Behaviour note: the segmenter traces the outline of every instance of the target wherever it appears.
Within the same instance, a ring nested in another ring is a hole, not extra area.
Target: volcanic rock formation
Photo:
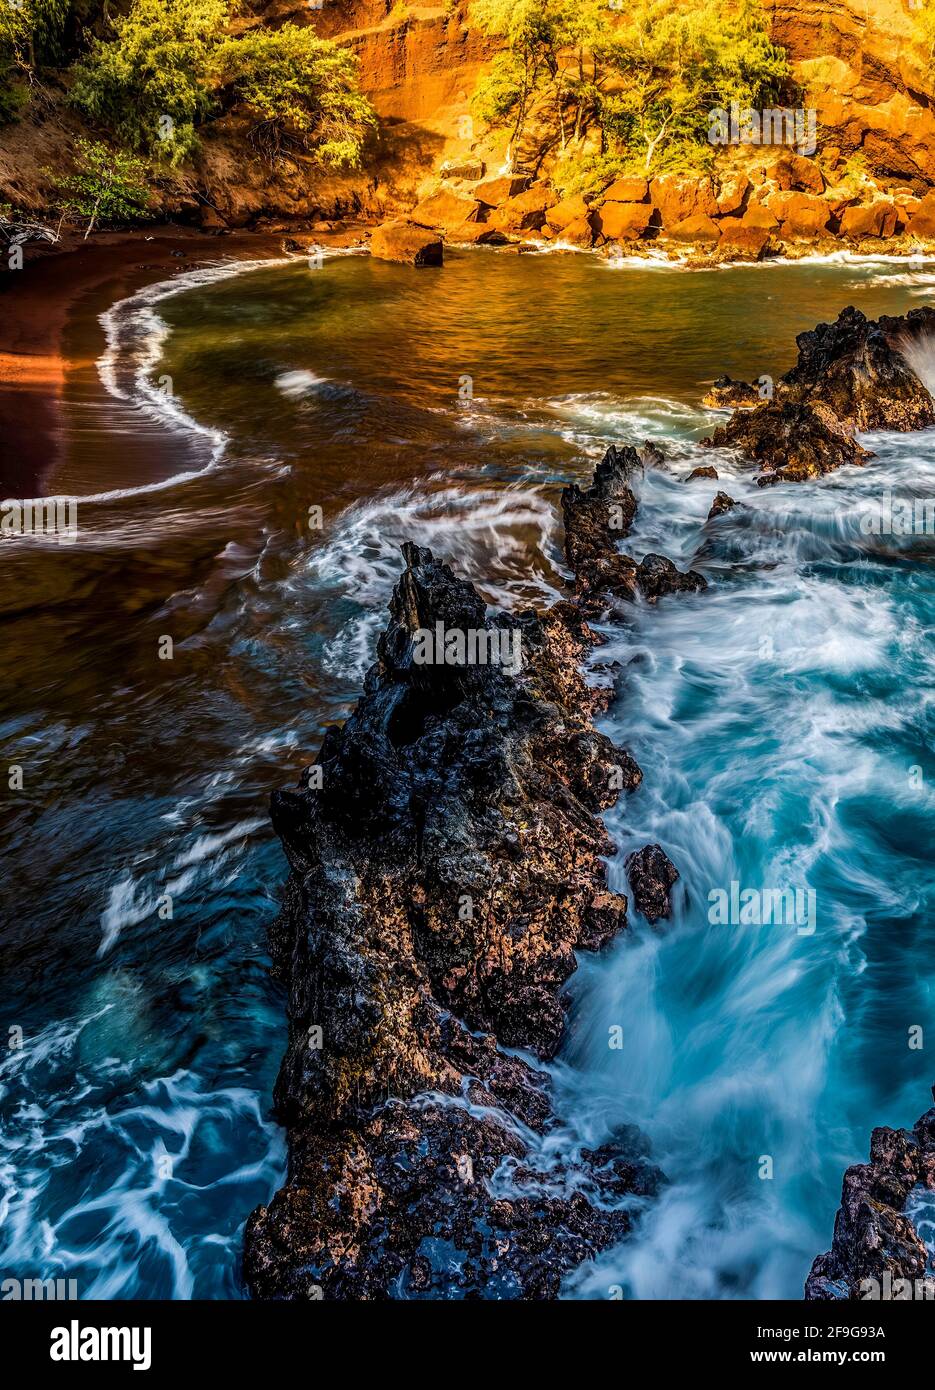
[[[273,820],[293,870],[270,938],[275,971],[288,991],[289,1042],[276,1087],[276,1111],[289,1132],[287,1183],[247,1224],[244,1271],[253,1295],[268,1298],[554,1298],[564,1275],[628,1233],[634,1208],[662,1181],[636,1131],[627,1126],[594,1151],[545,1144],[558,1127],[545,1074],[505,1048],[551,1058],[561,1042],[567,1008],[561,989],[576,967],[575,950],[598,950],[627,925],[627,899],[609,890],[604,859],[616,852],[598,816],[643,777],[631,756],[594,728],[591,718],[610,703],[611,689],[587,685],[580,665],[599,641],[575,601],[560,601],[544,614],[488,616],[478,592],[418,545],[403,546],[405,564],[362,696],[343,727],[331,728],[299,787],[273,796]],[[602,531],[598,508],[576,502],[596,490],[620,497],[631,520],[637,504],[625,480],[642,461],[635,449],[609,450],[588,493],[567,489],[570,552],[585,566],[601,551],[614,551],[620,531]]]
[[[935,1192],[935,1105],[919,1119],[912,1131],[879,1127],[872,1132],[869,1164],[852,1165],[844,1175],[841,1206],[836,1216],[831,1250],[815,1258],[806,1283],[805,1298],[811,1300],[851,1299],[860,1300],[883,1297],[910,1298],[917,1296],[915,1280],[925,1280],[929,1255],[905,1209],[909,1194],[920,1185]],[[910,1281],[899,1289],[898,1280]]]

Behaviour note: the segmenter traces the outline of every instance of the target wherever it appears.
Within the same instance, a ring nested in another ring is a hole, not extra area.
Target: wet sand
[[[183,272],[228,256],[243,259],[282,256],[282,233],[236,233],[220,237],[182,228],[151,229],[102,233],[85,243],[64,242],[55,253],[44,247],[20,272],[7,272],[0,280],[0,497],[30,498],[45,495],[62,447],[61,408],[68,372],[76,366],[64,353],[63,343],[69,320],[93,291],[105,292],[111,303],[175,271]],[[104,345],[103,331],[98,328],[101,350]]]

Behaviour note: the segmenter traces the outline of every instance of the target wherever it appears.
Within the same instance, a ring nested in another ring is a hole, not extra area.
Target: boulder
[[[725,224],[721,223],[722,231],[718,246],[718,256],[722,259],[759,261],[769,254],[774,244],[769,230],[761,227]]]
[[[669,891],[679,877],[677,870],[659,844],[650,844],[629,855],[626,861],[626,870],[635,905],[651,924],[670,916],[671,906]]]
[[[565,244],[583,249],[589,249],[593,246],[595,234],[590,215],[585,215],[571,222],[560,231],[556,233],[555,240]]]
[[[722,182],[717,195],[717,211],[719,216],[727,216],[736,214],[740,212],[751,187],[751,182],[747,175],[740,173]]]
[[[373,231],[369,245],[370,252],[375,258],[411,264],[417,266],[440,266],[443,262],[443,243],[440,237],[424,228],[402,221],[391,221],[378,227]]]
[[[688,218],[702,214],[712,218],[718,213],[717,202],[710,178],[673,175],[659,175],[650,182],[650,193],[653,205],[658,209],[662,225],[667,229],[674,227]]]
[[[438,230],[443,230],[477,220],[481,205],[477,199],[465,196],[450,189],[441,188],[420,202],[409,214],[409,220],[417,225]]]
[[[881,199],[866,207],[852,206],[845,209],[841,217],[839,231],[842,236],[857,240],[866,237],[888,238],[895,234],[897,223],[897,210],[894,204],[888,200]]]
[[[452,228],[445,233],[445,240],[451,244],[472,245],[505,245],[509,242],[507,235],[499,229],[488,224],[476,221],[471,221]]]
[[[783,153],[768,170],[768,176],[775,181],[780,190],[786,191],[795,190],[821,194],[825,188],[825,180],[820,168],[814,160],[797,154],[791,150]]]
[[[650,603],[654,603],[661,597],[672,594],[700,592],[707,588],[707,582],[701,574],[693,570],[681,572],[668,557],[654,553],[648,553],[637,567],[635,579],[638,588],[643,597]]]
[[[440,177],[444,179],[463,179],[467,181],[476,181],[483,178],[486,166],[482,159],[466,158],[459,160],[455,159],[446,161],[442,164],[439,170]]]
[[[757,202],[749,204],[744,213],[741,223],[743,228],[767,231],[777,230],[779,226],[779,220],[773,211],[764,204]]]
[[[524,191],[528,186],[531,180],[529,175],[517,174],[494,176],[476,184],[471,191],[472,195],[485,205],[491,207],[496,207]]]
[[[721,229],[712,217],[704,213],[699,213],[690,216],[668,229],[668,235],[675,240],[695,243],[702,242],[717,243],[721,237]]]
[[[935,189],[923,196],[918,206],[908,219],[906,230],[908,235],[913,236],[924,241],[935,240]]]
[[[649,199],[649,182],[645,177],[627,176],[616,180],[601,194],[604,202],[641,203]]]
[[[608,240],[617,241],[633,241],[639,239],[649,228],[654,210],[649,203],[639,203],[605,202],[595,214],[599,232]]]
[[[779,218],[782,236],[794,238],[811,238],[828,229],[831,211],[829,203],[824,199],[815,195],[795,192],[781,192],[768,195],[765,200],[766,206]]]
[[[587,217],[590,210],[588,202],[580,194],[565,198],[546,210],[546,223],[555,230],[562,230],[571,223]]]
[[[694,467],[686,478],[686,482],[691,481],[697,478],[718,480],[718,475],[717,471],[713,466],[707,465]]]
[[[546,221],[546,213],[560,201],[551,188],[543,184],[537,184],[511,198],[495,209],[488,221],[502,230],[515,232],[540,229]]]

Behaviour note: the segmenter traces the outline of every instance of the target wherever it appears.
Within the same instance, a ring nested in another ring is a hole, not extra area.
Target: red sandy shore
[[[57,248],[37,248],[22,270],[0,274],[0,499],[43,496],[43,480],[48,477],[61,448],[60,409],[64,385],[70,364],[63,354],[63,333],[78,299],[91,289],[106,289],[112,302],[168,275],[228,256],[246,259],[282,255],[282,234],[244,232],[220,237],[182,228],[164,228],[100,234],[87,242],[63,241]]]

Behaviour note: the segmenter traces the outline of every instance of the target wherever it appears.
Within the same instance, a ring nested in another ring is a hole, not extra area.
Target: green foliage
[[[114,21],[115,38],[97,40],[86,57],[76,65],[72,101],[91,119],[108,128],[128,149],[147,151],[174,165],[192,154],[197,144],[195,126],[213,107],[208,75],[212,54],[222,37],[229,15],[227,0],[134,0],[130,12]]]
[[[236,106],[246,108],[253,118],[258,143],[270,152],[278,152],[284,142],[295,141],[328,165],[358,166],[363,138],[376,121],[372,107],[357,89],[357,60],[351,52],[317,36],[312,28],[287,23],[277,30],[256,30],[242,37],[226,39],[215,52],[212,63],[212,77]]]
[[[62,41],[71,8],[69,0],[0,0],[0,51],[8,61],[27,71],[33,71],[39,66],[52,64],[63,58]]]
[[[85,237],[100,223],[119,223],[138,220],[145,215],[149,195],[146,179],[146,166],[140,159],[126,152],[113,149],[100,141],[79,139],[76,146],[76,168],[74,173],[58,180],[58,187],[64,195],[61,206],[63,211],[89,219]]]
[[[134,0],[127,15],[114,21],[114,37],[97,41],[85,59],[76,65],[72,99],[87,116],[111,130],[122,144],[174,165],[191,156],[197,148],[197,128],[210,114],[242,105],[253,118],[257,143],[269,154],[278,153],[284,143],[296,142],[330,164],[357,164],[365,132],[376,122],[371,106],[357,89],[357,63],[351,52],[317,36],[313,29],[288,23],[276,30],[254,29],[238,37],[228,33],[231,9],[228,0]]]
[[[616,169],[652,172],[664,168],[703,168],[713,157],[707,138],[710,110],[738,101],[747,108],[769,103],[790,77],[786,53],[770,42],[764,13],[757,0],[619,0],[612,8],[599,0],[479,0],[474,13],[486,32],[502,39],[504,47],[489,74],[479,85],[474,106],[490,125],[511,125],[511,145],[518,141],[532,116],[563,153],[561,176],[569,189],[577,181],[582,189],[598,178],[601,159]],[[582,142],[590,128],[599,132],[600,153],[581,154]]]
[[[63,54],[63,38],[71,7],[68,0],[0,0],[0,124],[5,124],[17,118],[28,97],[28,83],[34,81],[38,69],[62,60]]]
[[[602,123],[613,143],[642,151],[644,169],[690,167],[692,156],[704,153],[711,109],[737,102],[744,108],[770,102],[790,75],[786,53],[770,43],[762,10],[756,0],[739,0],[730,10],[718,0],[636,0],[609,46],[609,61],[622,78],[622,89],[604,100]]]

